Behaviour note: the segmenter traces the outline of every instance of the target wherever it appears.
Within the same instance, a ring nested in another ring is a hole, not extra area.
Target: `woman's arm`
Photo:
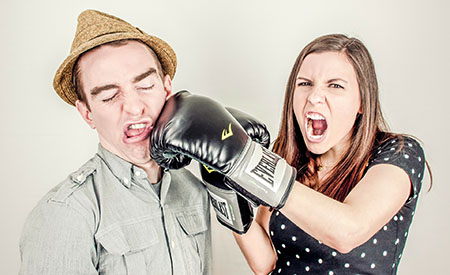
[[[371,237],[397,213],[407,199],[410,193],[411,183],[408,174],[400,167],[388,164],[380,164],[370,168],[362,179],[348,195],[344,202],[340,202],[326,196],[296,181],[292,191],[285,205],[280,211],[299,227],[318,240],[342,253],[346,253],[365,242]]]
[[[233,233],[236,240],[250,267],[255,274],[269,274],[275,267],[276,259],[277,257],[269,236],[269,224],[271,212],[267,207],[259,206],[256,217],[246,234],[241,235]]]

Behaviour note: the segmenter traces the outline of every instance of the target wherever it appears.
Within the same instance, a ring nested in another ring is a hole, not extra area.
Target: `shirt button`
[[[128,184],[129,182],[130,181],[126,178],[124,178],[122,179],[124,184]]]
[[[140,171],[136,171],[135,174],[135,175],[139,177],[140,175],[141,177],[141,172]]]
[[[176,246],[174,241],[171,241],[171,244],[172,248],[175,248]]]

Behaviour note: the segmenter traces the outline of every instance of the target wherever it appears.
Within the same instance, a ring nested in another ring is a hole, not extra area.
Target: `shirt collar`
[[[99,157],[103,160],[110,170],[114,175],[125,187],[129,188],[131,185],[131,178],[138,170],[140,175],[141,174],[145,175],[145,172],[140,168],[112,153],[107,150],[99,143],[98,148],[98,153]]]

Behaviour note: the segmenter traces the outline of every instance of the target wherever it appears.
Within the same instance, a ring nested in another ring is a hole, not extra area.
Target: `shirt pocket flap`
[[[140,220],[141,221],[116,224],[101,231],[96,234],[96,239],[109,253],[114,254],[124,255],[131,252],[134,252],[145,249],[159,242],[157,235],[153,219]]]
[[[176,213],[176,218],[180,225],[187,235],[195,235],[205,231],[209,228],[208,227],[206,216],[206,211],[201,207],[194,208],[188,208],[185,210]]]

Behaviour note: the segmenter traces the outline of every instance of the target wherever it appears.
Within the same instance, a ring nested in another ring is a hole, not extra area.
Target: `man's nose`
[[[138,116],[143,114],[145,108],[145,104],[144,103],[136,91],[131,91],[127,93],[126,94],[124,98],[123,107],[124,112],[134,116]]]

